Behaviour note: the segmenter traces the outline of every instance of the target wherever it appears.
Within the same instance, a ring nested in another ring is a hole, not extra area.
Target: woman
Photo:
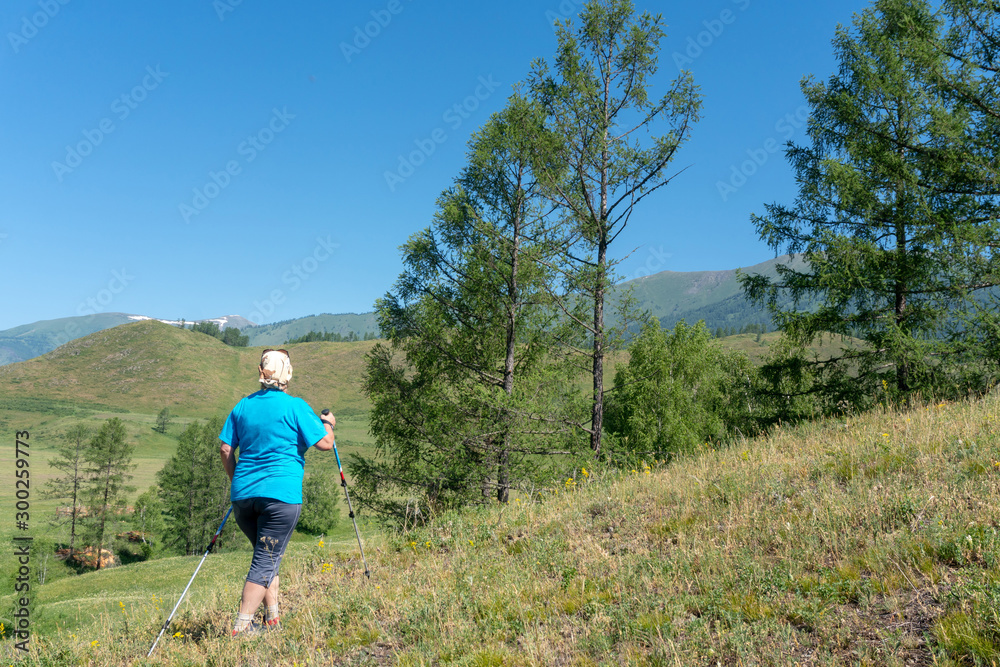
[[[292,376],[292,367],[287,350],[268,350],[263,351],[259,367],[260,390],[242,399],[234,408],[227,419],[220,434],[222,463],[231,481],[231,498],[235,520],[252,544],[254,551],[232,636],[255,629],[250,621],[263,600],[266,606],[266,622],[270,627],[278,625],[278,572],[282,556],[301,513],[304,453],[311,445],[326,452],[333,448],[335,419],[331,413],[318,418],[305,401],[287,394],[287,385]],[[235,455],[239,449],[239,461]]]

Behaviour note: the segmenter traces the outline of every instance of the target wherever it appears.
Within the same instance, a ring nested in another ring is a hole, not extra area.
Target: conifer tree
[[[559,206],[572,228],[565,248],[574,268],[566,272],[557,302],[565,315],[579,326],[582,345],[589,345],[589,371],[592,376],[592,401],[588,432],[593,453],[600,454],[604,403],[604,360],[610,342],[605,320],[605,301],[609,289],[614,283],[617,260],[611,253],[612,244],[625,227],[636,206],[649,195],[670,182],[675,175],[668,168],[680,147],[686,142],[701,107],[700,96],[690,74],[685,72],[668,85],[663,96],[652,97],[661,39],[664,35],[662,17],[647,12],[636,17],[631,0],[593,0],[585,5],[575,29],[569,21],[557,27],[558,47],[553,69],[544,61],[536,62],[532,77],[532,91],[547,112],[547,125],[553,135],[561,139],[554,148],[558,172],[539,171],[550,199]]]
[[[85,523],[87,542],[96,549],[97,570],[101,568],[101,555],[105,545],[110,543],[115,527],[124,511],[127,494],[135,489],[126,483],[132,478],[134,445],[129,442],[124,424],[118,417],[107,420],[96,435],[88,444],[86,452],[87,472],[88,478],[84,494],[87,499],[88,510]]]
[[[367,358],[364,390],[372,401],[371,426],[380,457],[353,457],[351,467],[358,481],[360,499],[383,514],[403,519],[411,505],[441,507],[495,499],[506,503],[511,488],[545,468],[529,455],[552,454],[566,427],[559,415],[559,393],[572,383],[554,378],[546,355],[545,332],[553,312],[544,283],[552,277],[545,261],[555,252],[549,238],[551,206],[540,195],[533,169],[536,147],[546,140],[540,107],[517,95],[471,139],[468,164],[453,188],[443,194],[432,226],[412,236],[403,247],[405,270],[391,292],[377,302],[380,330],[390,345],[377,344]]]
[[[90,432],[84,424],[77,424],[68,431],[54,458],[48,464],[62,475],[48,481],[46,495],[50,497],[70,499],[70,512],[68,518],[70,526],[70,558],[74,555],[77,536],[82,510],[82,493],[87,481],[87,444]]]
[[[179,436],[177,451],[157,475],[161,499],[168,523],[165,544],[188,554],[196,553],[208,543],[229,503],[229,481],[219,461],[218,436],[222,426],[222,418],[216,417],[205,423],[191,423]]]
[[[977,337],[965,324],[976,307],[976,291],[995,284],[991,267],[974,259],[987,252],[982,225],[974,221],[977,200],[960,183],[964,169],[959,154],[972,129],[967,104],[941,90],[941,75],[949,69],[943,46],[944,28],[925,0],[879,0],[855,18],[852,29],[839,28],[833,43],[840,70],[823,83],[807,78],[802,86],[812,112],[808,127],[811,146],[790,145],[787,154],[796,172],[800,192],[795,205],[766,205],[766,215],[752,217],[762,238],[779,252],[796,253],[807,261],[778,267],[778,277],[743,276],[744,290],[753,301],[767,304],[787,339],[801,348],[824,335],[862,338],[863,346],[848,346],[842,353],[809,361],[802,352],[790,356],[787,367],[806,372],[792,390],[823,396],[826,410],[867,403],[884,390],[905,398],[913,393],[965,392],[973,367],[982,365],[968,354]],[[790,306],[779,301],[785,295],[792,298]]]
[[[171,419],[170,411],[168,407],[165,407],[157,414],[155,430],[161,434],[165,434]]]

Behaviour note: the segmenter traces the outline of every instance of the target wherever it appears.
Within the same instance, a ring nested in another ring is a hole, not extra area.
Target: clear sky
[[[399,245],[430,222],[437,198],[464,165],[467,140],[529,75],[533,59],[554,57],[553,19],[578,13],[580,0],[510,0],[500,3],[412,0],[266,2],[262,0],[186,0],[158,3],[93,0],[7,0],[0,5],[0,91],[0,262],[4,274],[0,330],[42,319],[116,311],[187,320],[237,314],[261,323],[325,312],[368,312],[401,272]],[[778,146],[806,138],[800,80],[809,73],[825,80],[837,67],[829,44],[836,28],[868,5],[859,0],[806,3],[774,0],[714,0],[666,3],[638,0],[637,9],[662,13],[668,28],[652,93],[665,91],[681,66],[691,70],[704,96],[703,117],[673,166],[685,173],[641,205],[615,246],[626,279],[664,270],[685,271],[745,267],[773,257],[748,220],[766,201],[792,201],[794,180]]]

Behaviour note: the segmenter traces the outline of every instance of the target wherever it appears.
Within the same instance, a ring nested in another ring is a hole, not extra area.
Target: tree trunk
[[[102,561],[103,545],[106,523],[106,518],[108,510],[108,501],[110,490],[111,462],[109,461],[106,472],[104,496],[103,501],[100,519],[100,526],[98,534],[97,557],[97,569],[100,570]]]
[[[508,295],[506,332],[506,344],[503,381],[503,390],[508,400],[503,416],[503,433],[497,459],[498,473],[497,498],[500,503],[507,503],[509,499],[510,477],[509,456],[513,436],[512,432],[513,428],[509,402],[513,392],[516,342],[517,309],[519,296],[518,279],[521,216],[519,211],[513,222],[513,243],[511,253],[511,271],[508,286]]]
[[[606,276],[606,260],[607,244],[602,230],[598,256],[598,265],[594,298],[594,330],[593,353],[593,397],[591,443],[591,448],[596,457],[600,454],[603,420],[603,387],[604,335],[604,300]]]
[[[72,504],[71,521],[71,533],[70,556],[71,561],[75,552],[76,528],[78,513],[79,491],[79,486],[80,482],[79,477],[80,472],[79,467],[82,443],[78,436],[76,451],[73,464],[74,465],[73,476]]]
[[[907,264],[907,251],[906,228],[904,224],[896,223],[896,242],[897,264],[896,269],[897,273],[894,288],[894,312],[896,326],[902,330],[906,308],[906,284],[905,275]],[[902,393],[909,392],[909,364],[904,358],[897,361],[896,374],[897,390]]]

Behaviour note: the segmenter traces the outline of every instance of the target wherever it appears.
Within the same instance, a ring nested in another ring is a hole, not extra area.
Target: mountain
[[[775,265],[784,264],[800,269],[805,265],[801,259],[785,255],[747,268],[718,271],[681,272],[666,271],[618,284],[613,291],[619,297],[625,289],[630,289],[640,309],[646,310],[659,319],[663,328],[671,328],[682,319],[691,324],[703,319],[709,329],[726,328],[742,329],[746,324],[762,324],[771,326],[771,318],[766,309],[755,307],[745,299],[738,277],[738,272],[776,277]]]
[[[630,287],[640,306],[659,318],[663,327],[672,328],[677,321],[684,319],[690,323],[703,319],[711,330],[722,328],[742,329],[747,324],[770,324],[771,318],[765,310],[754,307],[744,299],[737,277],[737,269],[721,271],[677,272],[666,271],[620,284],[612,290],[612,297]],[[79,337],[130,322],[155,319],[146,316],[121,313],[108,313],[85,316],[47,320],[0,331],[0,366],[37,357]],[[236,314],[202,321],[213,321],[221,327],[236,327],[249,337],[250,346],[281,346],[288,340],[300,337],[312,331],[347,335],[352,331],[360,338],[367,333],[377,333],[379,329],[375,313],[328,314],[324,313],[260,326]],[[774,277],[776,264],[785,263],[801,266],[801,260],[783,257],[742,269],[747,274],[758,273]],[[162,323],[178,326],[180,321],[158,319]],[[614,310],[613,305],[605,309],[610,315]]]
[[[0,364],[8,364],[32,358],[49,351],[74,339],[129,322],[128,315],[121,313],[103,313],[93,315],[40,321],[0,331]]]
[[[241,333],[248,335],[250,346],[273,346],[282,345],[288,340],[299,338],[312,331],[327,333],[337,333],[345,337],[352,331],[360,338],[367,333],[377,333],[379,329],[375,313],[349,314],[320,314],[264,325],[257,325],[241,329]]]
[[[143,320],[100,331],[70,342],[49,353],[24,362],[0,366],[0,411],[46,409],[63,405],[155,414],[164,407],[181,416],[200,418],[228,412],[238,400],[258,387],[255,368],[259,360],[260,349],[230,347],[213,337],[152,320]],[[305,343],[288,346],[294,369],[291,392],[316,406],[336,406],[340,415],[365,412],[369,406],[360,391],[364,353],[374,345],[370,340],[352,343]]]
[[[0,365],[22,361],[42,355],[72,340],[100,331],[131,322],[156,319],[146,316],[115,312],[40,321],[0,331]],[[210,321],[216,323],[220,328],[235,327],[242,329],[254,325],[248,320],[236,314],[199,321]],[[158,319],[159,322],[180,326],[180,321]]]

